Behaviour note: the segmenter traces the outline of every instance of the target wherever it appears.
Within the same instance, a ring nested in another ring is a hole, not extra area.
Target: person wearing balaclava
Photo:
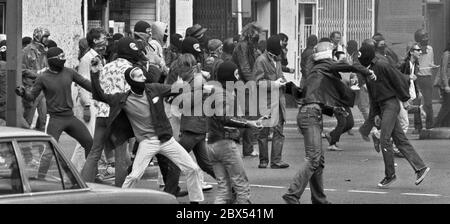
[[[22,82],[25,88],[31,88],[39,74],[43,72],[48,67],[47,58],[47,46],[50,33],[48,29],[39,27],[34,30],[33,34],[33,38],[32,42],[28,46],[23,49],[23,57],[22,61],[23,65]],[[30,126],[34,126],[32,125],[33,119],[37,108],[38,114],[38,119],[36,125],[37,130],[44,131],[46,124],[46,118],[47,110],[44,96],[42,93],[35,101],[31,102],[24,99],[22,101],[24,109],[24,117]]]
[[[71,85],[74,83],[80,86],[86,90],[91,92],[91,85],[90,81],[84,78],[74,70],[69,68],[65,67],[66,60],[64,51],[59,48],[50,48],[47,52],[49,68],[40,75],[31,89],[26,89],[22,86],[16,89],[16,94],[26,99],[31,101],[35,99],[43,92],[47,101],[47,107],[50,118],[46,132],[58,142],[63,131],[73,138],[85,149],[86,158],[92,148],[93,140],[91,134],[84,124],[74,116]],[[49,150],[42,155],[38,178],[45,178],[49,169],[52,156]]]
[[[259,131],[258,141],[259,149],[259,157],[260,161],[259,168],[264,170],[269,165],[269,161],[272,169],[285,169],[289,167],[289,165],[282,161],[282,155],[284,140],[283,130],[286,119],[286,101],[284,93],[285,89],[283,88],[268,90],[268,93],[266,103],[267,103],[268,111],[262,111],[257,115],[262,117],[270,115],[272,116],[272,122],[274,122],[271,127],[266,127]],[[277,35],[270,37],[267,41],[267,47],[266,51],[256,59],[254,67],[254,73],[256,81],[259,83],[260,88],[264,88],[266,86],[270,87],[270,84],[266,84],[264,83],[286,82],[283,73],[280,57],[282,53],[281,38]],[[273,131],[272,144],[272,151],[270,161],[269,160],[268,138],[272,127]],[[271,91],[278,91],[278,99],[271,98],[273,94]],[[250,108],[254,106],[256,105],[250,105]]]
[[[258,45],[262,28],[254,22],[248,24],[243,28],[242,33],[234,50],[233,55],[233,62],[237,65],[239,70],[240,80],[246,83],[250,81],[254,81],[257,79],[254,75],[254,67],[256,59],[261,55],[258,49]],[[255,130],[248,129],[242,131],[243,143],[243,155],[246,157],[256,157],[260,155],[255,151],[253,146],[256,142],[256,137],[257,131]],[[244,113],[249,117],[249,105],[244,106]],[[250,95],[251,95],[249,91],[246,91],[246,100],[248,103]]]
[[[438,66],[435,65],[434,58],[434,52],[433,47],[429,45],[429,35],[427,31],[423,29],[418,29],[415,34],[415,40],[420,46],[422,50],[422,53],[419,59],[420,70],[417,76],[417,83],[420,90],[423,96],[424,105],[423,107],[426,114],[426,129],[432,129],[434,121],[433,100],[433,74]]]
[[[227,84],[234,85],[239,79],[238,67],[231,61],[226,61],[219,66],[217,80],[221,85],[215,86],[215,90],[212,96],[215,100],[215,105],[224,105],[219,107],[217,106],[207,113],[215,115],[208,118],[208,151],[218,183],[218,187],[214,204],[250,204],[251,191],[247,175],[244,167],[244,163],[237,145],[240,141],[240,129],[261,127],[260,121],[251,121],[243,119],[237,116],[238,108],[234,105],[237,101],[238,97],[234,91],[234,88],[226,88]]]
[[[409,88],[409,77],[404,75],[398,70],[388,63],[375,57],[375,50],[372,46],[364,45],[360,49],[361,55],[359,60],[363,66],[367,66],[377,74],[378,78],[377,82],[371,81],[367,81],[372,113],[375,117],[374,121],[376,125],[381,127],[381,134],[380,141],[381,151],[383,155],[385,166],[385,177],[378,185],[379,188],[386,188],[396,181],[395,166],[392,146],[389,140],[392,138],[399,151],[404,155],[405,159],[409,162],[416,174],[415,186],[421,184],[430,169],[425,164],[409,141],[400,124],[398,117],[401,105],[399,101],[405,103],[410,99]]]
[[[298,116],[298,123],[299,129],[304,137],[306,157],[305,161],[296,175],[287,192],[282,197],[287,204],[300,204],[300,200],[309,182],[312,194],[311,197],[313,204],[329,204],[324,191],[323,180],[324,160],[325,162],[324,152],[322,148],[322,138],[321,134],[323,130],[322,124],[323,120],[323,115],[331,116],[336,115],[345,115],[346,111],[342,106],[351,104],[351,97],[345,89],[346,85],[332,72],[331,68],[334,63],[332,53],[335,46],[330,42],[320,42],[314,49],[314,66],[305,82],[303,93],[303,98],[299,100],[300,109]]]
[[[376,33],[373,37],[372,39],[375,41],[376,53],[385,57],[391,65],[396,66],[394,67],[398,66],[399,62],[399,60],[397,54],[388,47],[386,41],[385,37],[380,33]]]
[[[143,70],[138,67],[132,67],[127,69],[124,73],[124,78],[130,87],[130,91],[114,94],[106,94],[100,86],[99,75],[101,71],[101,66],[96,66],[91,68],[91,79],[93,83],[93,93],[94,99],[104,102],[111,106],[111,116],[107,123],[108,131],[104,137],[106,141],[106,147],[112,149],[123,144],[129,139],[135,137],[139,146],[131,171],[123,183],[122,188],[134,188],[143,175],[151,160],[156,154],[162,154],[166,156],[178,166],[187,176],[187,183],[190,201],[195,204],[204,201],[204,197],[201,186],[199,175],[200,169],[195,163],[188,153],[174,139],[171,126],[164,110],[164,98],[174,96],[172,93],[172,86],[155,83],[148,84]]]

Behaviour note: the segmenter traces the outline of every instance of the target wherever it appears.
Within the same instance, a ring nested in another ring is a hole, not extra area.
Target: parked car
[[[166,193],[152,190],[140,189],[123,189],[115,187],[84,182],[73,165],[64,155],[53,138],[44,133],[36,131],[5,127],[0,127],[0,204],[178,204],[175,197]]]

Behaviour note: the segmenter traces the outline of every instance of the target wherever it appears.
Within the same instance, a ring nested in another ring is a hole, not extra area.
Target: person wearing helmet
[[[31,88],[39,74],[47,68],[48,68],[47,53],[47,47],[50,34],[49,30],[45,28],[39,27],[34,30],[33,34],[33,38],[32,42],[28,46],[23,49],[23,74],[22,81],[25,88]],[[42,94],[33,101],[29,101],[25,99],[22,100],[23,105],[24,109],[24,117],[27,122],[31,126],[33,122],[33,118],[37,109],[39,116],[36,124],[36,128],[41,131],[44,131],[47,117],[46,116],[47,110],[45,101],[44,94]]]

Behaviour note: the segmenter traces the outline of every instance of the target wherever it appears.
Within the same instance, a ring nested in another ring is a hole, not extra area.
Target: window
[[[6,7],[5,3],[0,3],[0,34],[5,34],[6,32],[6,25],[5,27],[6,21]]]
[[[13,148],[11,143],[0,143],[0,196],[14,194],[18,194],[23,193],[23,190],[21,178],[19,171],[18,164],[14,152]]]
[[[27,142],[19,142],[20,150],[24,159],[25,167],[25,171],[23,172],[30,185],[31,192],[41,192],[56,191],[76,189],[80,189],[80,186],[68,166],[59,154],[55,151],[50,142],[36,141],[29,141]]]

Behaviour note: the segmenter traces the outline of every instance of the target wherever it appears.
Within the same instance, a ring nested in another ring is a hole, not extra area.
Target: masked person
[[[47,101],[47,106],[50,117],[46,132],[58,142],[63,131],[70,136],[77,140],[86,151],[85,154],[87,156],[92,147],[93,141],[91,134],[84,124],[74,116],[71,83],[76,83],[88,91],[91,91],[91,85],[90,81],[84,78],[74,70],[65,67],[66,58],[62,49],[58,48],[50,48],[48,52],[48,58],[49,68],[45,71],[37,78],[35,83],[30,90],[23,87],[17,88],[16,93],[20,96],[31,101],[35,99],[43,92]],[[51,150],[46,150],[42,157],[38,177],[44,178],[50,166]]]
[[[99,79],[99,72],[102,68],[98,66],[91,69],[91,78],[93,82],[93,98],[109,104],[111,108],[111,113],[107,124],[106,143],[112,148],[121,145],[129,139],[135,137],[139,145],[131,173],[127,177],[122,188],[133,188],[143,175],[151,159],[157,154],[161,154],[167,157],[179,167],[187,176],[187,181],[189,196],[192,203],[198,203],[203,201],[204,199],[199,176],[200,169],[186,151],[175,140],[172,135],[172,129],[164,110],[163,98],[172,96],[172,86],[153,83],[146,83],[146,78],[142,69],[135,67],[127,69],[125,73],[125,79],[132,90],[125,93],[112,94],[105,94],[100,86]]]
[[[376,58],[375,53],[375,48],[369,45],[363,45],[360,50],[361,54],[359,60],[363,66],[368,67],[377,75],[378,79],[376,82],[372,81],[367,82],[372,112],[375,116],[375,123],[381,127],[380,140],[381,151],[383,155],[385,166],[385,177],[378,185],[379,188],[386,188],[392,184],[396,180],[394,159],[392,147],[390,140],[392,138],[399,151],[403,154],[405,158],[410,164],[414,170],[417,176],[415,184],[418,185],[422,183],[425,177],[430,170],[424,163],[413,147],[410,143],[400,125],[398,117],[400,110],[399,100],[406,103],[410,98],[409,89],[409,76],[405,76],[401,72],[385,61]]]
[[[186,33],[185,37],[192,37],[198,40],[200,45],[200,48],[203,52],[198,59],[198,62],[203,65],[205,64],[205,61],[207,57],[208,49],[208,45],[209,39],[206,33],[208,30],[207,28],[203,28],[200,24],[194,24],[193,26],[186,29]]]
[[[282,196],[287,204],[300,204],[300,199],[309,182],[312,195],[311,199],[313,204],[329,204],[324,191],[323,182],[323,172],[325,163],[324,152],[322,148],[323,115],[332,116],[341,114],[345,116],[345,110],[337,105],[347,104],[349,103],[344,101],[351,101],[351,96],[346,92],[341,90],[346,88],[344,83],[329,70],[333,62],[333,44],[329,42],[320,42],[314,49],[314,66],[305,82],[303,92],[304,98],[299,101],[300,107],[297,121],[305,142],[306,161],[294,178],[294,182],[290,186],[286,194]]]
[[[280,36],[273,36],[267,40],[267,49],[265,53],[257,58],[254,67],[254,74],[260,89],[259,94],[261,94],[261,90],[267,92],[267,98],[261,98],[259,104],[266,103],[267,105],[268,111],[260,111],[260,116],[272,116],[274,123],[270,124],[272,127],[266,127],[259,131],[258,140],[260,154],[259,156],[260,160],[259,169],[267,168],[270,162],[271,169],[284,169],[289,167],[289,165],[282,161],[282,154],[285,137],[283,133],[284,126],[286,119],[286,101],[284,93],[285,89],[272,89],[270,83],[281,80],[286,83],[286,80],[283,75],[281,62],[279,59],[282,52],[281,40]],[[269,160],[268,138],[271,130],[273,131],[272,146],[272,151],[270,161]],[[278,91],[277,99],[273,99],[272,91]],[[261,104],[257,106],[261,109]]]
[[[237,97],[234,88],[227,88],[228,84],[234,85],[239,79],[238,68],[232,61],[228,61],[221,64],[218,69],[218,81],[221,86],[216,86],[213,96],[214,98],[214,104],[219,106],[214,107],[213,112],[214,116],[208,118],[208,139],[209,155],[212,162],[218,183],[215,204],[250,204],[250,188],[248,178],[246,174],[241,154],[238,150],[237,145],[240,139],[239,128],[257,128],[261,127],[260,121],[251,121],[242,119],[237,116],[239,109],[237,102]],[[232,189],[235,191],[233,196]]]
[[[237,65],[239,70],[240,80],[246,84],[251,81],[256,81],[256,77],[254,75],[254,67],[256,60],[260,55],[258,52],[258,45],[262,28],[254,23],[250,23],[244,27],[242,31],[242,35],[234,50],[233,55],[233,62]],[[256,141],[256,134],[259,133],[255,130],[248,129],[241,132],[243,140],[243,155],[245,156],[256,157],[260,155],[255,151],[253,146]],[[256,89],[250,89],[246,91],[246,103],[249,105],[245,105],[244,111],[247,118],[252,119],[256,119],[250,115],[250,110],[249,99],[251,94],[250,91],[256,91]]]
[[[34,30],[32,43],[23,49],[23,71],[22,80],[24,88],[31,88],[33,85],[37,77],[48,67],[47,56],[47,49],[48,39],[50,35],[49,30],[41,27],[39,27]],[[22,100],[23,105],[24,109],[24,117],[30,126],[32,126],[33,120],[37,108],[38,115],[38,119],[36,125],[37,130],[44,131],[46,125],[47,115],[47,111],[45,99],[43,93],[32,102],[25,99]]]

